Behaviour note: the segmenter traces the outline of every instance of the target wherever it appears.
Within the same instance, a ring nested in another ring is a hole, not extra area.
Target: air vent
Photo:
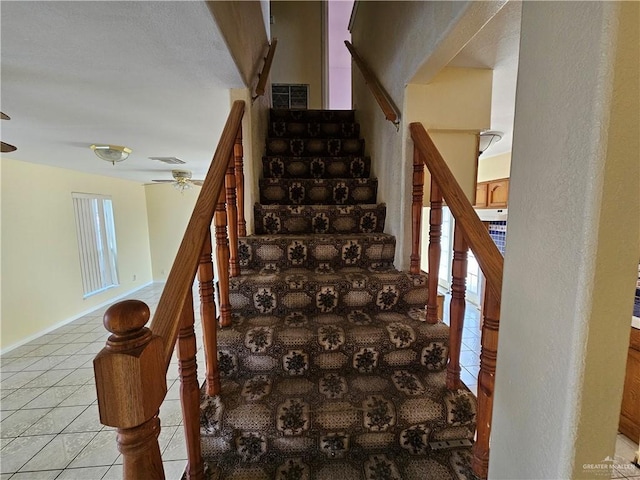
[[[187,163],[175,157],[149,157],[150,159],[159,161],[168,164],[176,165],[177,164],[183,164]]]

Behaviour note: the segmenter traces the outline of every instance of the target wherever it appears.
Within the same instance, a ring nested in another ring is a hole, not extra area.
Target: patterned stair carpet
[[[426,276],[408,274],[394,269],[395,237],[384,233],[386,205],[377,203],[377,180],[369,177],[370,165],[353,111],[272,110],[260,185],[260,203],[254,206],[256,235],[239,239],[239,256],[243,274],[230,280],[230,297],[234,312],[232,326],[218,331],[218,354],[223,393],[211,398],[202,391],[201,418],[202,445],[208,478],[224,479],[333,480],[377,480],[472,479],[470,446],[475,432],[476,398],[466,387],[452,393],[445,386],[449,327],[424,323],[424,307],[427,297]]]

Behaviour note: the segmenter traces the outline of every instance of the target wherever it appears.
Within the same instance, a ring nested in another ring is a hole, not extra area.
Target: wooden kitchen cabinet
[[[481,208],[487,206],[487,201],[488,183],[484,182],[476,185],[476,201],[474,206]]]
[[[502,208],[507,207],[509,187],[509,179],[507,178],[478,183],[476,184],[476,201],[474,206],[477,208]]]
[[[631,327],[631,335],[628,353],[624,386],[620,417],[619,422],[619,431],[634,441],[640,437],[640,330]]]

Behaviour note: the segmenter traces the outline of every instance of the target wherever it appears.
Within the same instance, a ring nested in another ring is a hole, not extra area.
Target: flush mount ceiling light
[[[491,146],[501,140],[504,132],[488,130],[480,133],[479,150],[479,154],[483,153]]]
[[[120,162],[126,160],[132,151],[130,148],[124,146],[112,145],[100,145],[94,144],[90,146],[90,147],[99,158],[106,161],[111,162],[114,166],[116,162]]]

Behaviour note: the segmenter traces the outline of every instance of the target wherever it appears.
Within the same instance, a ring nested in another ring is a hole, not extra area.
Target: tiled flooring
[[[83,480],[118,479],[122,477],[121,455],[117,452],[114,429],[99,424],[92,361],[103,346],[108,335],[102,324],[103,307],[82,318],[2,355],[0,359],[0,480],[37,480],[54,479],[61,480],[78,479]],[[168,374],[168,393],[160,412],[162,431],[159,440],[164,462],[167,480],[180,479],[186,462],[185,445],[181,420],[177,363],[174,358]],[[467,307],[461,361],[463,368],[462,379],[475,393],[479,366],[479,313],[474,307]],[[157,304],[163,284],[154,284],[136,292],[131,297],[145,301],[153,312]],[[630,460],[638,446],[619,434],[615,454]],[[614,471],[614,478],[639,478],[640,470],[620,469]],[[201,343],[201,329],[196,307],[196,333],[199,345],[198,366],[204,365]],[[204,375],[201,367],[199,374],[201,382]]]

